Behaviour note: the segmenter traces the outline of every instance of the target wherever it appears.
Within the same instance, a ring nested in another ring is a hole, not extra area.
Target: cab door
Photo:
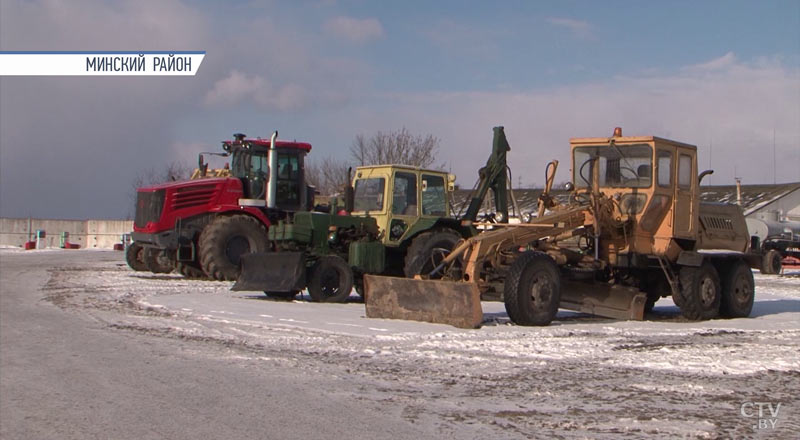
[[[398,170],[393,173],[393,180],[391,188],[390,201],[389,221],[387,233],[388,244],[395,244],[399,243],[412,224],[416,222],[419,217],[418,188],[417,174],[409,171]]]
[[[694,239],[695,237],[697,225],[696,212],[699,206],[695,203],[698,199],[695,195],[697,191],[696,152],[690,149],[678,147],[677,150],[677,162],[675,180],[676,184],[675,186],[674,217],[673,221],[674,227],[674,235],[679,238]]]

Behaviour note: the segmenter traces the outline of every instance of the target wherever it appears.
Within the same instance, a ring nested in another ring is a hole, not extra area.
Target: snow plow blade
[[[635,288],[618,285],[602,285],[598,283],[591,284],[574,281],[564,281],[561,286],[560,303],[560,308],[581,312],[603,317],[624,320],[643,320],[646,300],[646,295]]]
[[[461,328],[479,328],[483,320],[483,315],[478,288],[474,283],[436,280],[426,280],[368,275],[364,275],[364,282],[366,313],[367,318],[401,319],[446,324]]]
[[[241,255],[241,271],[231,290],[236,291],[254,291],[289,292],[303,290],[305,283],[305,261],[303,252],[262,252]]]

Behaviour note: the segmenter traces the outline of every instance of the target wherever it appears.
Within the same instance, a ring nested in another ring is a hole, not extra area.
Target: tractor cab
[[[451,215],[450,195],[454,188],[455,176],[444,172],[400,165],[358,166],[353,183],[354,192],[353,205],[353,215],[375,217],[379,228],[383,233],[383,244],[390,247],[400,245],[406,238],[415,234],[423,224],[428,227],[431,222]]]
[[[279,208],[285,211],[295,211],[304,210],[313,205],[313,188],[307,187],[304,174],[304,159],[312,147],[308,143],[261,139],[247,139],[244,134],[234,134],[234,141],[223,141],[223,149],[232,156],[230,175],[242,181],[243,196],[239,204],[251,206],[265,206],[269,208]],[[270,191],[270,180],[274,188]],[[274,167],[274,173],[269,172]]]

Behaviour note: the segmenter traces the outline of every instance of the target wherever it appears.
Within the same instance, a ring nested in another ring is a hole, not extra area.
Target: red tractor
[[[311,149],[311,144],[292,141],[278,141],[276,131],[270,139],[247,139],[244,134],[234,134],[234,140],[222,142],[224,153],[211,153],[231,157],[230,176],[171,182],[137,189],[137,200],[132,242],[126,253],[127,262],[134,270],[148,270],[158,273],[171,272],[174,268],[186,277],[220,280],[236,280],[240,270],[239,261],[242,254],[267,251],[267,230],[271,224],[296,212],[310,209],[314,202],[314,188],[306,184],[304,173],[304,159]],[[205,176],[208,166],[200,154],[199,167],[201,176]]]

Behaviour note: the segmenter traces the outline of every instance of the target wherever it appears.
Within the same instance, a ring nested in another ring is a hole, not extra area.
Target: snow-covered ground
[[[134,272],[120,261],[79,262],[82,251],[61,251],[75,256],[51,272],[43,293],[48,300],[66,309],[88,312],[115,328],[201,341],[216,341],[240,348],[230,354],[248,362],[281,358],[290,366],[313,369],[320,374],[354,375],[356,382],[392,390],[389,394],[409,399],[425,410],[413,417],[443,419],[468,414],[480,423],[502,422],[518,427],[521,433],[574,431],[569,435],[603,437],[625,432],[661,436],[750,436],[770,433],[752,430],[752,421],[741,415],[740,406],[749,401],[782,403],[779,425],[791,433],[800,434],[797,390],[800,386],[800,269],[787,269],[782,276],[755,274],[756,300],[751,318],[686,322],[669,299],[661,300],[647,321],[614,321],[561,310],[552,326],[535,328],[511,325],[501,303],[483,302],[485,325],[478,330],[463,330],[437,324],[365,318],[364,306],[355,294],[347,304],[315,304],[305,294],[294,301],[267,300],[263,295],[230,292],[231,283],[187,280],[179,276]],[[372,391],[363,398],[383,399],[388,392]],[[425,400],[439,393],[443,399]]]

